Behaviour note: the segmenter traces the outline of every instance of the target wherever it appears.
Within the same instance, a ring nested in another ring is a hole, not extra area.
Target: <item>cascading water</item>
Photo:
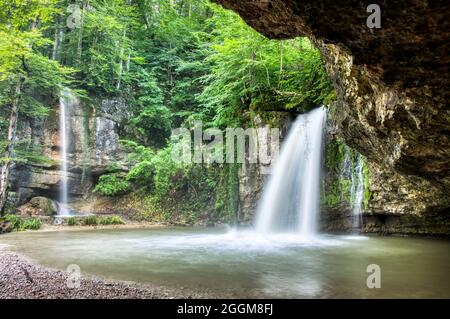
[[[359,232],[362,226],[362,206],[364,191],[363,161],[361,155],[358,155],[356,165],[355,171],[352,175],[351,195],[352,205],[352,232]]]
[[[317,231],[317,220],[319,209],[323,132],[326,116],[326,110],[323,106],[303,115],[300,115],[293,124],[281,150],[280,156],[276,162],[271,176],[265,188],[262,199],[259,203],[256,224],[256,230],[261,233],[282,232],[293,232],[303,237],[307,240],[313,238]]]
[[[70,128],[68,124],[70,124],[67,118],[67,113],[70,102],[72,95],[68,89],[64,89],[61,93],[59,103],[60,108],[59,117],[60,152],[61,172],[61,178],[59,200],[59,204],[58,215],[70,215],[70,211],[67,209],[68,197],[68,168],[67,151],[69,142],[68,137]]]

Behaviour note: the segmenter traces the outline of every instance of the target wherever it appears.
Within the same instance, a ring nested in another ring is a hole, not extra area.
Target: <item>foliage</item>
[[[136,11],[136,7],[132,2],[121,0],[91,0],[76,3],[82,14],[79,26],[68,30],[62,40],[60,59],[63,63],[75,66],[79,71],[77,76],[81,81],[82,87],[88,90],[101,90],[108,94],[119,92],[122,88],[127,86],[129,75],[128,61],[137,58],[131,37],[138,29]],[[58,31],[63,28],[68,16],[63,10],[57,18],[58,22],[54,27]],[[64,1],[60,4],[65,8],[69,7],[70,1]]]
[[[3,217],[3,218],[5,221],[9,221],[12,225],[13,229],[19,229],[22,222],[22,218],[20,216],[12,214],[8,214]]]
[[[214,7],[215,15],[210,19],[215,28],[214,35],[210,40],[211,53],[205,60],[212,65],[211,72],[201,78],[206,87],[199,96],[199,100],[206,109],[215,110],[214,126],[237,124],[242,113],[249,107],[264,110],[296,109],[306,111],[317,105],[330,102],[333,98],[333,90],[330,82],[325,73],[319,51],[313,47],[309,40],[302,38],[284,41],[273,41],[266,38],[251,29],[238,17],[233,13]]]
[[[3,219],[7,221],[11,222],[12,226],[13,229],[18,231],[31,230],[36,230],[40,229],[42,225],[42,221],[40,219],[36,218],[25,218],[12,214],[6,214]]]
[[[28,219],[24,219],[19,228],[19,230],[35,230],[39,229],[42,225],[42,221],[40,219],[36,218],[26,218]]]
[[[127,179],[145,187],[156,195],[161,198],[165,196],[170,192],[177,191],[181,186],[185,180],[185,164],[174,160],[172,154],[172,144],[155,152],[148,148],[131,141],[122,141],[130,150],[129,161],[132,166],[127,176]]]
[[[127,175],[127,180],[131,181],[139,186],[143,186],[149,188],[151,187],[151,183],[154,173],[154,169],[152,159],[154,156],[154,151],[149,147],[141,145],[136,142],[129,140],[122,140],[121,143],[127,148],[128,154],[128,161],[131,168],[130,169]]]
[[[147,106],[143,108],[139,115],[133,118],[131,123],[136,126],[138,131],[144,138],[140,139],[149,144],[164,145],[166,140],[170,136],[171,120],[171,113],[165,106],[161,105],[151,106]],[[148,142],[148,136],[152,137],[152,142]]]
[[[162,197],[145,189],[141,189],[123,197],[119,201],[120,205],[128,208],[131,212],[130,219],[141,221],[143,220],[171,224],[209,224],[218,222],[227,223],[232,223],[235,221],[237,209],[237,192],[236,184],[229,184],[230,180],[237,180],[237,166],[225,164],[223,166],[219,165],[213,165],[209,166],[199,164],[188,167],[185,171],[185,178],[175,180],[171,183],[173,188],[169,189],[167,195]]]
[[[115,196],[124,194],[130,191],[131,187],[129,182],[125,179],[125,175],[120,173],[115,173],[111,174],[106,174],[99,177],[99,180],[95,187],[93,191],[102,195],[107,196]]]
[[[176,191],[182,186],[186,176],[183,164],[175,161],[172,156],[172,149],[168,147],[157,152],[155,156],[152,160],[152,164],[154,165],[153,192],[155,194],[160,198],[163,198],[167,193]]]
[[[69,226],[73,226],[77,224],[77,221],[75,217],[69,217],[67,220],[67,225]]]
[[[364,188],[363,205],[364,209],[367,209],[369,205],[369,202],[372,197],[372,193],[370,190],[370,180],[369,169],[365,161],[363,167],[364,184]]]
[[[323,191],[321,195],[321,204],[328,208],[336,208],[343,204],[350,206],[354,205],[354,199],[351,194],[352,180],[357,181],[358,179],[356,168],[358,164],[358,159],[361,155],[346,145],[343,140],[336,138],[329,141],[326,146],[325,159],[326,176],[323,185]],[[362,162],[363,182],[363,188],[364,192],[363,201],[363,208],[367,209],[369,201],[371,197],[369,171],[364,157],[361,157]]]
[[[99,222],[99,224],[104,225],[115,225],[124,224],[124,223],[121,217],[116,215],[112,216],[110,216],[100,217]]]
[[[85,217],[83,220],[84,225],[97,225],[98,223],[98,219],[96,215],[92,215]]]
[[[31,118],[47,115],[47,107],[42,103],[40,98],[44,95],[50,96],[57,95],[61,88],[67,86],[71,83],[70,77],[75,72],[73,68],[61,66],[58,62],[51,59],[46,55],[46,51],[52,43],[44,34],[45,29],[53,23],[53,17],[58,11],[56,0],[45,0],[15,1],[1,0],[0,4],[2,9],[0,15],[0,116],[3,120],[0,120],[0,146],[0,161],[3,173],[0,182],[0,214],[3,210],[9,181],[5,178],[7,177],[12,163],[20,161],[28,161],[30,158],[22,158],[19,150],[15,148],[21,137],[18,133],[17,121],[18,117]],[[25,227],[38,227],[38,223],[29,221]],[[30,154],[28,149],[25,154]]]
[[[238,211],[239,184],[238,177],[238,171],[239,167],[238,164],[225,164],[220,170],[218,183],[211,181],[214,185],[213,189],[217,189],[217,193],[215,201],[215,214],[219,220],[226,222],[232,222],[237,218],[235,218]]]
[[[17,163],[55,165],[55,163],[41,155],[43,150],[18,134],[13,155],[5,155],[8,144],[6,140],[11,106],[17,101],[21,118],[30,119],[41,118],[49,114],[49,105],[54,105],[61,89],[66,86],[89,97],[121,96],[127,101],[129,118],[117,128],[128,155],[129,172],[124,172],[113,161],[105,174],[99,177],[93,192],[106,196],[122,196],[135,199],[161,221],[196,223],[206,216],[215,221],[232,222],[238,209],[238,164],[219,165],[181,164],[172,158],[173,145],[168,141],[172,128],[191,127],[194,120],[203,120],[203,128],[216,127],[221,128],[246,125],[246,114],[273,110],[306,111],[319,104],[327,104],[335,98],[335,93],[325,73],[320,53],[306,37],[280,41],[267,39],[246,25],[238,15],[206,0],[188,1],[144,0],[131,1],[125,0],[44,0],[12,1],[0,0],[2,7],[0,15],[0,158],[2,162],[13,160]],[[87,171],[89,123],[90,110],[84,109],[83,179]],[[76,28],[67,25],[73,5],[81,10],[79,24]],[[340,191],[349,185],[335,185],[336,191]],[[19,83],[21,88],[20,93],[15,93]]]

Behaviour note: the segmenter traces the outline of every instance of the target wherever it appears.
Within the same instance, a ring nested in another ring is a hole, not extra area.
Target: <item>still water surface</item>
[[[78,264],[84,274],[96,275],[110,279],[130,281],[180,288],[210,291],[220,296],[237,297],[321,298],[415,298],[450,298],[450,241],[410,238],[348,236],[323,235],[311,242],[305,242],[298,236],[286,234],[261,236],[249,231],[232,231],[216,229],[175,228],[164,229],[105,230],[13,233],[0,236],[0,244],[13,245],[17,251],[44,265],[65,270],[69,264]],[[367,289],[366,280],[369,275],[366,271],[368,264],[378,264],[381,268],[381,289]]]

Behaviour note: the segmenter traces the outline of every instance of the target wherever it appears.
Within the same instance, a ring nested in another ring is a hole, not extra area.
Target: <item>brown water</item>
[[[35,233],[31,232],[9,234],[0,236],[0,244],[9,244],[32,259],[44,265],[65,270],[69,264],[79,264],[82,273],[96,275],[111,279],[212,291],[226,296],[239,297],[322,298],[420,298],[450,298],[450,241],[409,238],[342,236],[323,235],[311,242],[305,242],[297,236],[287,234],[264,237],[248,231],[230,231],[213,229],[175,228],[171,229],[133,230],[106,230]],[[369,275],[366,271],[368,264],[378,264],[381,269],[381,288],[369,289],[365,282]]]

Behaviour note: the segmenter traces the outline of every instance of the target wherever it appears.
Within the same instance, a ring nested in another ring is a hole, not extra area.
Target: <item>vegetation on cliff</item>
[[[237,15],[207,1],[123,0],[57,1],[32,0],[1,3],[5,10],[0,16],[3,49],[0,53],[1,81],[0,107],[5,110],[0,114],[2,163],[8,166],[17,161],[19,140],[8,137],[8,118],[16,113],[15,117],[45,117],[48,108],[54,106],[60,89],[67,86],[84,98],[120,96],[126,100],[131,114],[121,133],[122,142],[128,152],[128,172],[113,167],[97,179],[93,191],[104,196],[127,196],[136,200],[151,215],[161,207],[165,220],[183,219],[198,219],[203,213],[214,220],[231,221],[237,210],[238,164],[200,164],[180,165],[171,158],[172,143],[169,139],[172,127],[192,127],[193,120],[202,120],[203,128],[247,125],[244,114],[249,111],[260,112],[275,110],[301,112],[334,99],[334,92],[324,70],[320,54],[306,38],[281,41],[269,40],[246,25]],[[22,144],[30,153],[33,149],[32,143],[26,141]],[[0,195],[5,199],[7,184]]]

